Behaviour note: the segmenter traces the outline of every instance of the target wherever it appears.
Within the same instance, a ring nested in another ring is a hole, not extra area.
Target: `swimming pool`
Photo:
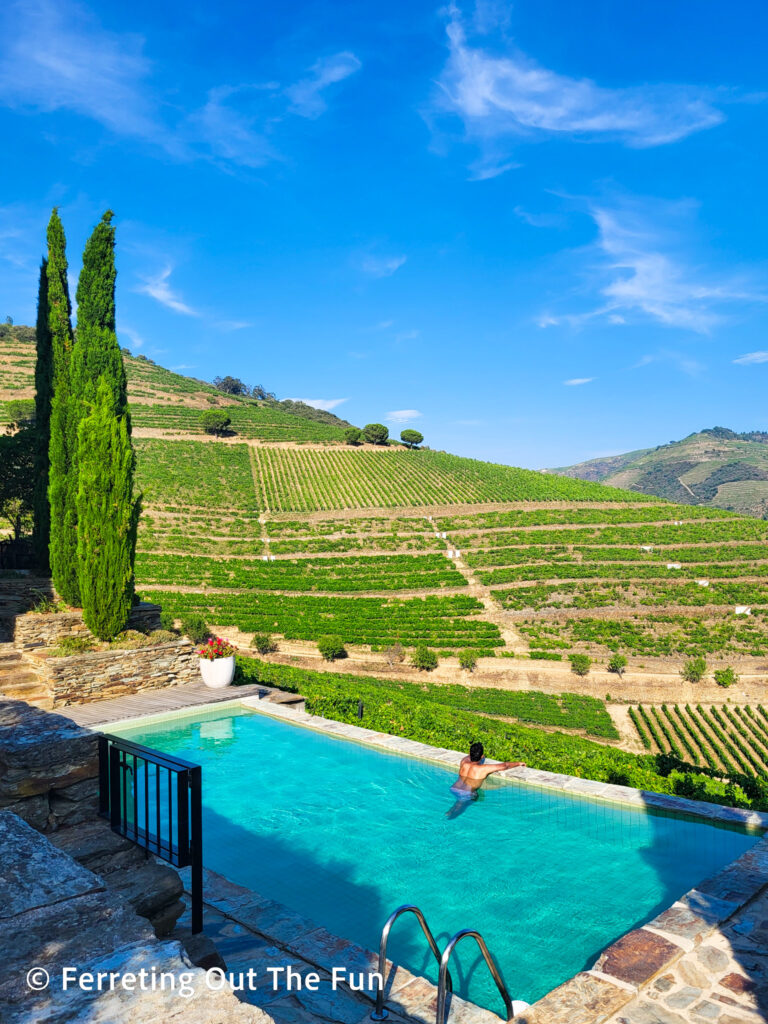
[[[594,961],[604,947],[626,931],[650,919],[693,886],[748,849],[759,835],[677,816],[572,796],[542,787],[490,780],[482,798],[454,819],[445,816],[455,802],[448,789],[456,773],[426,761],[378,750],[274,718],[241,706],[229,706],[109,728],[113,733],[202,764],[205,866],[294,909],[338,935],[375,950],[385,918],[401,903],[415,903],[423,910],[440,946],[461,927],[475,927],[483,934],[500,967],[512,997],[532,1002]],[[460,947],[452,972],[457,993],[498,1012],[498,993],[474,950]],[[414,919],[404,918],[392,932],[390,958],[435,980],[434,967]]]

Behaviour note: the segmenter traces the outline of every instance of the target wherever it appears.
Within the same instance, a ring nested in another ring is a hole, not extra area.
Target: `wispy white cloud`
[[[136,288],[137,292],[147,295],[166,307],[180,314],[199,318],[202,314],[188,305],[178,294],[171,289],[169,279],[174,267],[166,265],[166,267],[155,275],[143,278],[143,283]]]
[[[513,212],[523,221],[534,227],[543,228],[556,228],[562,226],[564,219],[561,215],[550,213],[541,213],[539,214],[530,212],[518,205],[515,207]]]
[[[139,333],[132,328],[121,324],[117,331],[118,337],[125,335],[130,341],[133,348],[137,349],[141,349],[145,344],[144,340]]]
[[[290,401],[299,402],[312,407],[326,411],[331,411],[340,405],[348,401],[348,398],[328,399],[296,398],[291,398]]]
[[[688,202],[673,203],[626,198],[613,204],[595,203],[588,209],[598,231],[593,247],[577,253],[580,273],[589,261],[585,257],[591,254],[594,258],[588,270],[589,284],[600,296],[600,303],[585,312],[556,315],[549,312],[539,318],[539,326],[552,326],[561,322],[577,326],[597,318],[616,326],[650,319],[668,327],[706,334],[725,321],[733,306],[766,301],[766,289],[748,273],[706,271],[688,252],[692,246],[689,223],[692,207]]]
[[[482,181],[491,180],[502,175],[508,171],[516,169],[522,166],[521,162],[515,161],[498,162],[494,157],[490,158],[484,158],[473,163],[470,168],[470,180],[475,181]]]
[[[361,268],[363,272],[371,276],[380,278],[393,275],[400,267],[404,265],[407,259],[407,255],[386,256],[366,255],[361,262]]]
[[[158,71],[164,60],[151,61],[145,54],[145,40],[140,34],[110,31],[78,0],[11,0],[0,6],[0,105],[20,111],[46,113],[69,111],[94,121],[115,136],[143,141],[181,160],[210,159],[222,167],[258,168],[281,157],[269,134],[289,115],[316,118],[326,110],[325,89],[361,68],[358,58],[346,51],[316,61],[307,76],[285,87],[278,82],[209,85],[202,105],[194,98],[184,110],[176,93],[170,103],[159,83]]]
[[[543,314],[538,316],[535,321],[538,327],[544,329],[551,326],[558,326],[561,322],[561,318],[550,314]]]
[[[420,411],[413,409],[405,409],[403,410],[395,410],[388,413],[386,417],[388,421],[400,424],[409,422],[422,417],[422,413]]]
[[[592,377],[587,377],[583,378],[574,378],[566,380],[562,383],[566,386],[572,387],[573,386],[579,386],[587,384],[592,382],[596,379]]]
[[[640,313],[667,326],[687,329],[699,333],[707,333],[723,320],[724,308],[733,303],[764,300],[765,296],[746,282],[725,274],[715,276],[686,265],[684,259],[668,249],[675,243],[664,239],[663,231],[645,222],[642,211],[596,207],[591,211],[599,232],[598,245],[606,259],[606,271],[610,279],[601,290],[607,302],[597,313],[606,313],[612,323],[623,323],[628,315]],[[673,216],[677,211],[673,207],[669,211]]]
[[[603,87],[591,80],[573,78],[544,67],[515,48],[505,44],[501,54],[470,42],[458,8],[453,4],[447,8],[448,59],[440,77],[435,109],[461,118],[468,140],[478,142],[484,151],[473,176],[487,179],[511,164],[502,141],[535,140],[558,135],[587,140],[616,140],[636,149],[671,143],[724,121],[724,114],[714,105],[712,92],[692,85],[646,85],[639,87]]]
[[[230,332],[238,331],[248,328],[253,327],[252,323],[246,321],[230,320],[220,320],[213,325],[220,330]]]
[[[399,343],[407,341],[412,341],[418,339],[422,333],[417,329],[410,329],[399,332],[395,335],[395,341]]]
[[[343,80],[358,71],[362,66],[361,62],[353,53],[345,51],[318,60],[310,70],[311,74],[288,87],[285,91],[291,103],[291,110],[301,116],[314,119],[321,115],[328,107],[323,94],[327,87]]]
[[[162,141],[163,134],[156,104],[146,84],[153,68],[143,52],[144,41],[141,36],[127,33],[117,34],[105,30],[86,9],[68,0],[19,0],[6,5],[2,25],[4,41],[3,54],[0,58],[0,102],[13,108],[42,111],[69,110],[93,119],[117,134]]]
[[[259,168],[278,158],[278,154],[265,133],[266,116],[255,101],[264,91],[274,87],[274,82],[263,85],[218,86],[209,90],[205,104],[189,115],[181,130],[193,141],[207,148],[213,158],[247,168]]]
[[[745,354],[733,360],[734,364],[745,365],[760,364],[768,362],[768,351],[757,351]]]
[[[655,353],[643,355],[630,369],[639,369],[657,363],[666,363],[671,364],[685,374],[692,377],[697,376],[706,369],[704,364],[689,355],[675,350],[661,349]]]

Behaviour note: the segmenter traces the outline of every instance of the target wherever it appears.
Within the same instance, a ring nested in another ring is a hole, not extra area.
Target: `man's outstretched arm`
[[[482,766],[484,773],[484,777],[510,768],[525,766],[525,763],[521,761],[515,761],[513,762],[501,762]]]

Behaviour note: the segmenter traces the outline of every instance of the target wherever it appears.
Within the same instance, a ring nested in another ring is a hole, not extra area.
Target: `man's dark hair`
[[[478,742],[471,743],[469,755],[471,761],[477,763],[481,761],[484,755],[484,748],[482,743]]]

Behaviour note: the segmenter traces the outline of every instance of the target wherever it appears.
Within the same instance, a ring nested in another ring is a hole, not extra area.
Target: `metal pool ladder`
[[[422,912],[417,906],[405,904],[397,908],[390,916],[383,927],[380,943],[378,963],[378,972],[383,983],[377,988],[375,1009],[370,1018],[375,1021],[385,1020],[390,1015],[384,1007],[384,986],[383,982],[386,963],[386,957],[387,945],[391,929],[396,920],[405,913],[413,913],[419,923],[438,964],[441,968],[441,978],[443,977],[441,955],[439,948]],[[443,980],[449,991],[452,991],[452,980],[446,966],[445,976]]]
[[[436,1024],[445,1024],[446,993],[453,990],[452,979],[447,966],[457,944],[466,937],[474,938],[487,965],[505,1005],[508,1022],[512,1020],[514,1013],[513,1004],[497,966],[480,933],[471,929],[460,930],[449,941],[442,955],[420,909],[413,905],[402,905],[391,914],[384,926],[381,937],[378,964],[378,973],[382,980],[381,986],[377,988],[375,1009],[370,1018],[375,1021],[384,1021],[388,1016],[388,1012],[384,1007],[384,988],[383,981],[386,962],[386,952],[389,935],[394,922],[403,914],[411,912],[417,917],[431,950],[439,964],[438,998],[437,1003]]]
[[[508,1022],[512,1020],[514,1015],[513,1004],[497,966],[480,933],[471,929],[463,929],[456,933],[449,941],[442,955],[440,962],[436,1024],[444,1024],[446,997],[446,988],[448,976],[448,963],[457,944],[465,937],[470,937],[474,938],[487,965],[499,992],[505,1004],[507,1014],[506,1018]]]

